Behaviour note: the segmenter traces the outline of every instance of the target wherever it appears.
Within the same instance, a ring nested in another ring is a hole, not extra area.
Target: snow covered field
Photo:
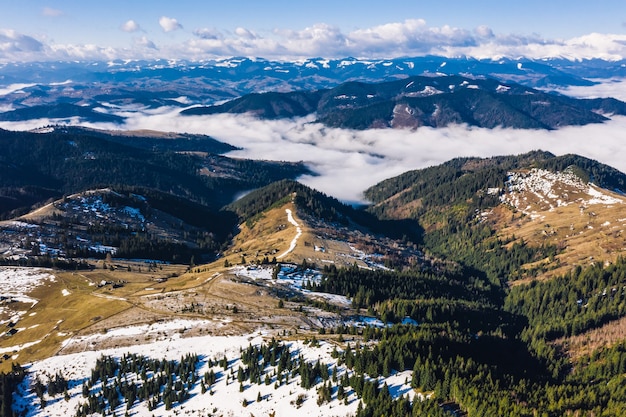
[[[297,414],[304,416],[339,416],[354,415],[359,401],[351,388],[346,388],[348,401],[338,400],[336,382],[332,390],[332,400],[319,406],[317,388],[323,385],[320,379],[316,385],[307,390],[300,385],[300,376],[296,375],[277,385],[275,369],[265,369],[271,377],[269,384],[252,384],[247,380],[242,393],[235,376],[239,367],[244,367],[240,358],[242,350],[251,345],[259,345],[270,336],[263,331],[239,336],[213,336],[183,337],[187,328],[213,328],[215,324],[212,320],[176,319],[148,324],[111,328],[104,332],[68,338],[63,342],[63,348],[76,353],[54,356],[38,362],[22,365],[27,368],[28,374],[15,396],[15,410],[28,416],[72,416],[87,400],[82,394],[82,385],[89,378],[98,358],[104,355],[120,358],[125,354],[133,353],[160,360],[178,360],[186,354],[197,354],[200,358],[196,373],[200,376],[213,369],[218,380],[204,394],[199,379],[189,390],[190,398],[182,403],[176,402],[169,411],[162,400],[156,409],[149,410],[148,401],[136,402],[127,411],[125,403],[115,409],[115,415],[121,416],[128,412],[132,416],[173,416],[178,415],[201,416],[221,415],[226,416],[254,415],[259,416],[291,416]],[[277,276],[273,279],[274,266],[235,266],[230,271],[239,277],[261,281],[268,286],[283,285],[306,295],[325,299],[334,304],[348,307],[352,304],[349,298],[337,295],[311,292],[304,289],[307,282],[318,283],[322,273],[313,269],[304,269],[294,264],[282,264]],[[18,300],[27,304],[24,310],[38,301],[25,295],[37,287],[56,280],[48,270],[27,268],[0,268],[0,283],[4,289],[2,294],[6,300]],[[316,344],[290,340],[285,342],[294,358],[301,356],[312,365],[319,361],[331,370],[337,363],[330,354],[336,345],[323,341]],[[40,400],[31,389],[34,381],[39,378],[45,385],[59,371],[69,382],[67,398],[62,394],[51,397],[45,393],[46,406],[42,408]],[[378,381],[381,386],[386,382],[393,396],[408,395],[412,397],[414,393],[410,386],[411,372],[403,372]],[[145,336],[133,346],[94,350],[101,342],[118,337],[136,337]],[[344,322],[352,326],[385,326],[381,321],[355,315]],[[215,363],[224,356],[229,360],[226,371]],[[343,366],[337,366],[338,376],[351,372]],[[71,292],[62,288],[58,295],[64,297],[71,296]],[[10,319],[16,322],[25,310]],[[13,351],[17,347],[13,346],[1,351]],[[40,341],[34,341],[28,345],[35,345]]]
[[[55,416],[64,417],[73,415],[79,405],[87,401],[82,395],[82,383],[88,379],[97,359],[103,355],[120,357],[126,353],[135,353],[157,359],[177,360],[189,353],[197,353],[200,358],[198,372],[200,376],[209,370],[208,359],[218,360],[225,356],[228,360],[228,366],[226,370],[217,365],[212,366],[217,376],[217,382],[206,392],[202,394],[199,380],[190,390],[191,398],[181,404],[177,403],[168,411],[162,401],[155,410],[148,410],[147,402],[137,402],[128,410],[130,415],[139,417],[148,416],[173,416],[178,415],[201,416],[213,415],[236,416],[250,415],[265,416],[274,414],[278,417],[298,415],[303,416],[346,416],[356,412],[358,401],[355,394],[350,389],[347,402],[337,400],[335,388],[331,402],[318,405],[316,388],[321,386],[321,382],[309,390],[302,389],[299,375],[277,387],[274,377],[269,385],[245,383],[243,393],[235,377],[239,366],[243,366],[240,359],[241,351],[251,345],[260,345],[263,341],[263,334],[259,333],[240,336],[207,336],[191,338],[183,338],[177,333],[165,340],[130,347],[96,351],[86,351],[74,354],[54,357],[28,365],[28,376],[18,391],[15,401],[15,410],[27,410],[26,416]],[[45,383],[48,375],[55,375],[59,370],[69,382],[69,398],[65,400],[62,394],[52,398],[46,398],[47,404],[42,410],[38,398],[26,386],[38,377]],[[301,341],[286,342],[293,356],[302,355],[310,364],[319,361],[332,369],[336,361],[330,356],[334,346],[323,341],[314,346]],[[410,386],[411,372],[402,372],[380,381],[381,385],[386,382],[393,397],[408,395],[412,398],[414,394]],[[136,333],[146,331],[143,327],[130,328],[121,331]],[[124,415],[127,407],[123,404],[115,410],[117,416]],[[337,366],[338,376],[348,371],[343,366]],[[161,326],[171,327],[171,323],[162,323]],[[153,330],[158,331],[158,325]]]
[[[526,210],[530,208],[527,196],[520,202],[520,195],[524,196],[524,192],[534,195],[536,200],[537,204],[546,205],[551,211],[558,207],[569,205],[568,199],[574,195],[578,196],[575,200],[577,205],[586,206],[597,204],[610,205],[623,203],[622,199],[616,198],[605,193],[592,183],[584,183],[577,175],[570,171],[554,172],[534,168],[527,173],[513,172],[508,172],[507,188],[508,192],[501,197],[501,201],[529,214]]]
[[[252,267],[238,266],[232,268],[231,271],[237,276],[250,278],[256,281],[263,281],[267,286],[280,285],[285,285],[298,292],[316,298],[325,300],[333,304],[347,307],[351,307],[351,300],[344,296],[333,294],[317,292],[313,292],[305,289],[307,283],[318,284],[323,276],[319,271],[312,269],[303,270],[294,264],[281,264],[281,268],[275,281],[272,278],[273,266],[256,266]]]
[[[4,314],[8,311],[6,305],[9,303],[19,302],[34,305],[39,301],[26,295],[46,281],[55,282],[55,277],[50,272],[44,269],[32,268],[4,267],[0,267],[0,288],[2,288],[0,295],[0,314]],[[19,311],[7,320],[0,320],[0,325],[10,322],[15,322],[27,311]]]

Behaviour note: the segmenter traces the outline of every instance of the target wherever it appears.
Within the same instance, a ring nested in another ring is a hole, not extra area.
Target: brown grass
[[[22,329],[12,336],[3,336],[0,340],[0,348],[14,347],[30,342],[39,341],[39,343],[23,349],[18,349],[16,361],[23,363],[45,358],[57,352],[62,341],[79,330],[90,326],[96,317],[109,317],[129,308],[129,304],[125,302],[95,297],[92,289],[83,277],[76,274],[66,273],[58,273],[56,282],[48,282],[34,290],[29,296],[39,300],[19,321],[16,327]],[[6,370],[10,365],[10,360],[0,365],[0,370]],[[64,288],[72,293],[67,296],[61,295]]]
[[[585,266],[592,262],[611,262],[626,252],[626,245],[624,241],[624,229],[626,229],[626,204],[606,205],[597,204],[584,208],[572,204],[565,207],[560,207],[552,211],[546,210],[538,212],[538,217],[533,219],[520,213],[515,213],[502,206],[498,207],[490,217],[497,225],[499,235],[503,238],[515,237],[517,242],[523,241],[533,246],[554,245],[560,250],[554,260],[543,260],[546,271],[536,278],[543,279],[562,274],[578,265]],[[528,280],[512,282],[513,286]],[[526,265],[530,268],[537,265]]]
[[[600,348],[607,348],[626,339],[626,317],[621,318],[610,322],[599,328],[588,331],[580,335],[559,339],[555,342],[563,348],[573,360],[579,360],[583,355],[588,355]]]
[[[154,336],[125,336],[101,338],[97,345],[76,342],[61,349],[64,340],[96,333],[103,334],[113,328],[150,323],[177,318],[204,319],[203,325],[184,330],[184,335],[212,334],[221,335],[250,333],[261,328],[271,334],[312,334],[320,324],[318,316],[330,324],[337,320],[337,314],[316,310],[291,301],[285,301],[282,309],[278,307],[277,290],[284,297],[291,292],[288,288],[276,289],[271,286],[233,275],[224,266],[223,258],[211,264],[198,266],[190,270],[184,265],[151,265],[114,259],[108,261],[93,261],[94,269],[90,271],[56,272],[56,282],[49,282],[33,291],[30,296],[39,300],[20,320],[17,326],[22,329],[13,336],[0,338],[0,348],[13,347],[35,341],[40,341],[31,347],[16,349],[17,361],[23,363],[44,358],[59,353],[68,353],[85,349],[98,349],[149,342]],[[286,251],[296,234],[296,227],[288,222],[285,209],[290,208],[303,231],[295,250],[280,261],[300,263],[304,260],[321,265],[325,261],[351,265],[355,260],[344,255],[353,253],[347,242],[319,230],[315,230],[299,217],[293,203],[268,211],[250,227],[242,224],[241,233],[234,239],[233,248],[225,256],[232,265],[240,264],[243,255],[247,262],[261,261],[266,255],[270,259]],[[10,360],[0,364],[0,370],[9,369]],[[61,295],[64,289],[72,293],[65,297]],[[325,250],[315,250],[316,246]]]

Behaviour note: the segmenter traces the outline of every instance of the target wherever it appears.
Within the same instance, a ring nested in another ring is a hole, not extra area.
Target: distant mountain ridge
[[[99,112],[90,106],[80,106],[68,103],[57,103],[48,105],[38,105],[9,111],[0,113],[0,121],[17,121],[37,119],[63,119],[80,118],[91,122],[114,123],[121,124],[125,118],[101,112]]]
[[[419,75],[431,76],[450,75],[494,78],[503,83],[516,83],[534,88],[549,89],[595,85],[598,79],[608,79],[626,76],[626,61],[587,60],[576,62],[560,59],[538,60],[520,59],[482,60],[464,57],[456,58],[425,56],[388,59],[360,59],[351,57],[339,59],[313,58],[291,62],[239,57],[204,61],[162,60],[117,60],[106,62],[52,62],[6,63],[0,65],[0,109],[5,109],[4,120],[27,120],[36,116],[28,109],[39,106],[38,115],[63,119],[78,115],[89,121],[119,121],[102,119],[108,116],[167,106],[183,108],[193,105],[211,105],[253,93],[307,91],[329,89],[350,81],[369,83],[397,80]],[[67,104],[85,108],[81,111],[70,108]],[[93,114],[82,114],[90,109]]]
[[[400,80],[377,83],[348,82],[331,89],[302,92],[252,94],[218,105],[207,107],[194,107],[181,112],[185,115],[196,115],[226,113],[250,113],[261,118],[271,119],[295,117],[316,114],[317,120],[331,127],[358,129],[383,128],[416,128],[421,126],[444,127],[453,124],[463,124],[488,128],[503,127],[531,129],[554,129],[568,125],[582,125],[602,122],[609,119],[603,115],[613,114],[626,115],[626,103],[613,99],[580,100],[547,93],[518,84],[504,83],[494,79],[453,76],[415,76]]]

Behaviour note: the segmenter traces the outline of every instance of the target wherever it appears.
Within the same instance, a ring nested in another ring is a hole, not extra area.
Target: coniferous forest
[[[625,176],[590,160],[573,156],[557,157],[543,152],[484,160],[463,157],[437,167],[408,173],[383,182],[366,192],[374,204],[363,209],[354,208],[291,180],[276,181],[224,207],[227,198],[217,190],[218,180],[192,174],[209,162],[190,155],[175,153],[155,156],[142,141],[140,148],[145,161],[135,167],[136,184],[117,187],[120,196],[105,197],[112,207],[140,190],[154,209],[174,214],[191,226],[188,233],[202,250],[215,253],[226,247],[236,222],[245,222],[251,227],[265,211],[292,202],[301,216],[339,227],[356,227],[402,239],[402,243],[418,248],[440,262],[390,265],[377,269],[323,265],[319,282],[308,282],[305,289],[350,297],[355,312],[382,320],[383,327],[338,326],[332,329],[320,328],[320,335],[331,333],[338,343],[331,362],[306,360],[288,341],[275,340],[241,350],[240,366],[225,358],[204,358],[200,352],[174,360],[133,355],[100,357],[82,388],[83,401],[76,411],[75,416],[110,415],[123,406],[128,414],[136,403],[145,403],[150,411],[162,407],[169,410],[188,401],[192,390],[200,386],[202,395],[210,395],[217,380],[238,384],[242,393],[262,384],[280,387],[293,379],[320,404],[358,398],[357,416],[613,416],[626,415],[626,342],[618,341],[577,358],[570,357],[561,339],[582,335],[626,316],[626,258],[610,262],[587,262],[546,280],[532,280],[536,271],[526,266],[537,261],[556,257],[561,249],[553,244],[532,245],[512,236],[501,236],[477,214],[500,204],[497,196],[482,192],[487,188],[503,188],[508,170],[528,165],[554,169],[574,168],[583,177],[596,179],[608,187],[623,187]],[[124,257],[172,256],[172,260],[189,259],[201,253],[142,232],[126,236],[114,233],[114,227],[91,226],[90,232],[104,243],[117,246]],[[262,164],[251,164],[248,177],[237,181],[236,190],[291,176],[304,168],[296,165],[280,165],[275,171]],[[69,383],[65,375],[56,374],[30,384],[45,410],[45,398],[66,396]],[[14,416],[9,395],[27,372],[18,365],[1,377],[0,416]],[[410,384],[417,399],[393,397],[382,379],[402,371],[411,371]],[[51,257],[39,257],[35,265],[71,269],[87,268],[81,261],[58,261]],[[51,166],[45,168],[56,177],[56,192],[68,191],[78,179],[67,178]],[[147,171],[159,165],[172,175],[160,177],[158,188]],[[87,136],[81,139],[75,158],[82,158],[94,139]],[[112,167],[111,182],[122,181],[122,167]],[[40,153],[49,145],[26,136]],[[112,158],[107,147],[98,158]],[[124,147],[111,146],[126,158]],[[208,371],[201,376],[198,370],[206,364]],[[198,194],[196,199],[184,199],[189,194]],[[353,336],[351,341],[343,343],[346,334]],[[193,176],[184,188],[180,183]],[[284,300],[302,304],[302,299]],[[310,267],[304,259],[302,269]]]

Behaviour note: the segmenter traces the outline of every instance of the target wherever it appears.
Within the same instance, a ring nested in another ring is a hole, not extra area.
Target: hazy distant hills
[[[91,122],[120,122],[115,116],[125,116],[125,112],[133,112],[165,106],[185,108],[192,105],[212,105],[254,93],[308,91],[332,89],[346,82],[374,83],[397,80],[420,75],[428,76],[461,75],[471,78],[492,78],[507,84],[514,83],[534,88],[549,89],[594,85],[596,79],[626,76],[625,63],[596,60],[575,62],[554,59],[537,61],[524,59],[480,60],[469,58],[447,58],[430,56],[375,60],[350,58],[338,59],[313,58],[294,62],[271,61],[262,59],[238,58],[196,62],[188,61],[164,61],[56,62],[11,63],[0,65],[0,109],[4,109],[1,120],[25,120],[44,117],[59,119],[78,117]]]
[[[78,118],[92,122],[115,123],[122,123],[124,118],[118,116],[96,111],[92,106],[80,106],[68,103],[55,103],[57,104],[37,105],[0,113],[0,121],[20,121],[36,119],[63,119]]]
[[[613,99],[580,100],[547,93],[517,84],[503,83],[494,79],[482,79],[457,76],[415,76],[406,79],[372,84],[353,82],[344,83],[332,89],[306,92],[250,94],[223,104],[209,107],[195,107],[182,111],[187,115],[226,113],[251,113],[259,117],[268,119],[300,116],[315,113],[319,121],[329,126],[356,129],[383,128],[416,128],[421,126],[442,127],[452,124],[463,124],[488,128],[503,127],[534,129],[553,129],[568,125],[581,125],[604,122],[608,114],[626,114],[626,103]]]

